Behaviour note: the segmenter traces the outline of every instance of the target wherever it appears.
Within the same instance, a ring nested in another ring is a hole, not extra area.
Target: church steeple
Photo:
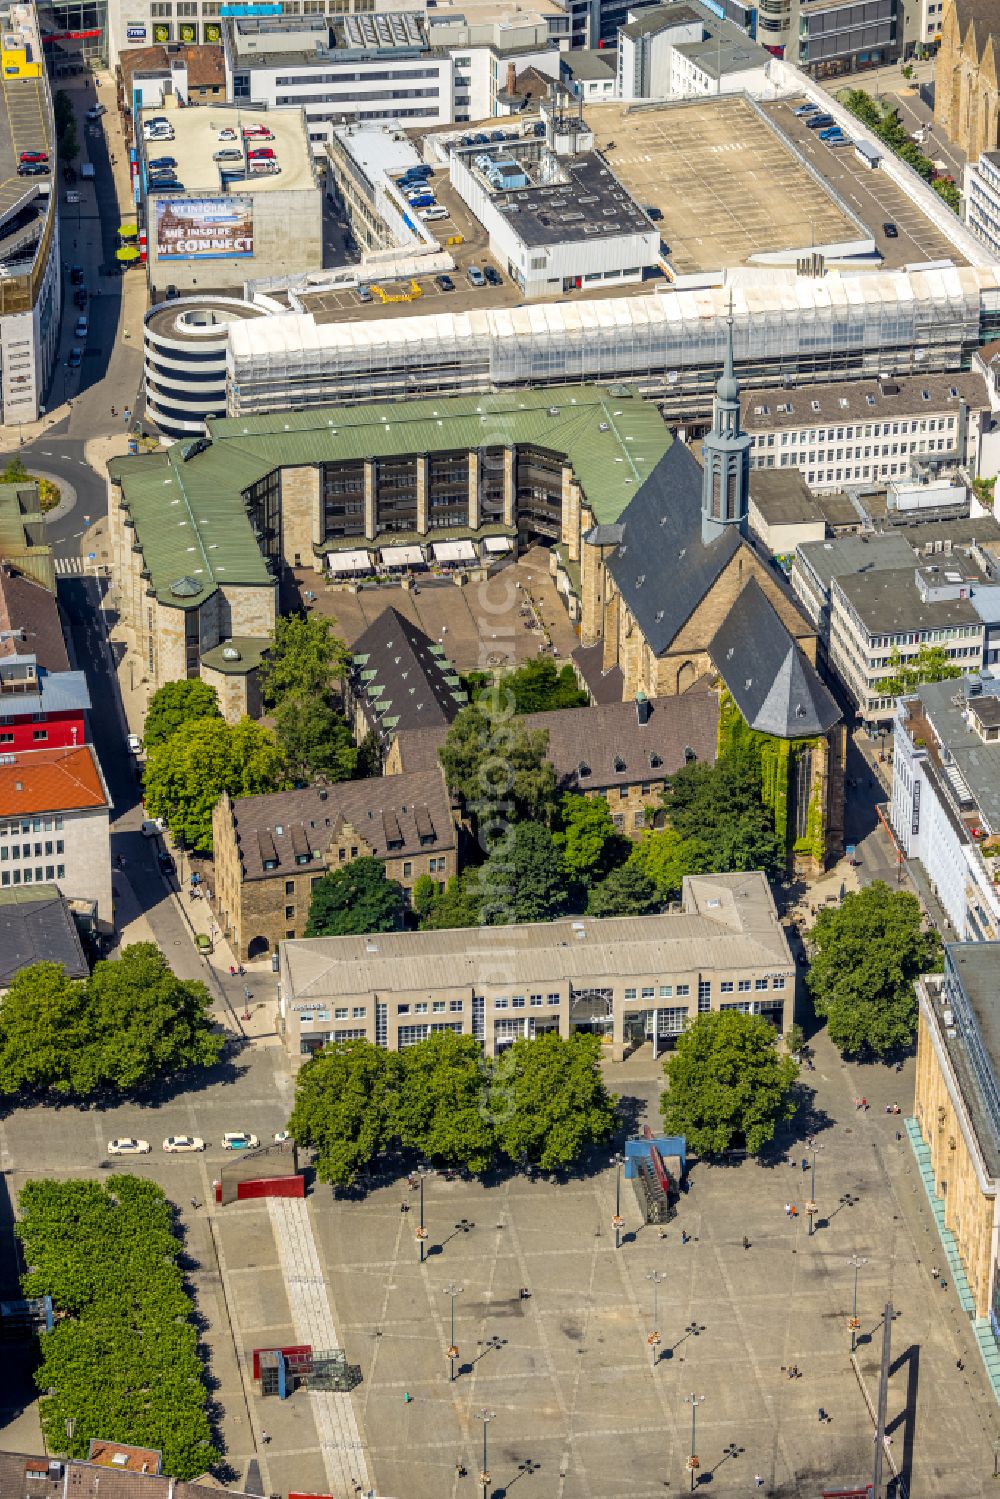
[[[702,539],[707,544],[722,534],[726,526],[734,525],[745,532],[748,506],[749,458],[752,439],[740,427],[740,392],[734,369],[732,295],[730,295],[726,349],[723,372],[717,384],[713,407],[713,425],[704,440],[704,464],[702,510]]]

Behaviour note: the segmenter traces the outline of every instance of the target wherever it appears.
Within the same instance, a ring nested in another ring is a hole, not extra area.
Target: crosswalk
[[[84,559],[79,556],[66,558],[58,557],[54,559],[55,572],[56,576],[64,576],[83,575],[87,570]]]

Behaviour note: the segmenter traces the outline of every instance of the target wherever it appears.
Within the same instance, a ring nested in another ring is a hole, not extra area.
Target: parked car
[[[467,270],[467,277],[471,285],[476,288],[482,288],[486,283],[486,279],[481,269],[476,265],[470,265]]]
[[[805,122],[808,129],[813,130],[819,130],[834,125],[834,120],[832,115],[821,113],[808,116]]]
[[[162,1148],[165,1153],[183,1153],[204,1151],[206,1147],[204,1140],[199,1137],[181,1135],[183,1136],[171,1136],[164,1139]]]
[[[359,284],[356,288],[356,294],[360,302],[369,304],[372,300],[372,294],[370,288],[364,284]]]
[[[891,221],[887,221],[883,223],[883,232],[887,238],[894,239],[898,237],[898,229],[895,223]]]
[[[174,179],[156,184],[155,191],[158,193],[181,193],[185,191],[184,184],[176,179]]]
[[[500,273],[491,265],[486,265],[483,269],[483,274],[486,282],[492,286],[497,286],[501,285],[503,279]]]
[[[141,737],[131,732],[127,737],[127,745],[130,753],[137,756],[141,753],[143,747]]]
[[[258,123],[242,127],[242,134],[245,139],[274,140],[273,132],[265,125]]]
[[[151,1144],[146,1140],[134,1138],[121,1138],[108,1141],[107,1152],[108,1156],[116,1156],[146,1154],[151,1153]]]
[[[88,295],[86,287],[81,285],[76,291],[74,295],[74,302],[77,307],[82,309],[87,306]]]
[[[238,137],[236,130],[226,126],[218,131],[218,139],[221,141],[236,141]]]
[[[163,156],[152,159],[148,162],[148,168],[150,172],[161,170],[168,170],[172,171],[176,169],[177,163],[176,159],[170,156]]]
[[[222,1145],[224,1150],[245,1150],[258,1148],[260,1143],[259,1138],[254,1134],[247,1132],[228,1132],[223,1135]]]
[[[845,134],[837,124],[820,130],[818,138],[823,141],[827,142],[838,138],[843,139]]]
[[[287,1130],[281,1130],[283,1131],[278,1131],[273,1134],[273,1143],[281,1144],[290,1141],[291,1137]]]
[[[47,151],[36,149],[30,149],[21,152],[18,159],[20,163],[47,163],[49,159]]]
[[[272,147],[259,147],[248,150],[248,158],[250,161],[261,160],[271,160],[276,159],[276,154]]]
[[[194,940],[196,949],[199,953],[207,956],[213,952],[213,939],[207,934],[199,932],[195,934]]]
[[[280,164],[274,160],[252,160],[249,164],[249,171],[251,175],[273,175],[281,172]]]
[[[86,119],[92,121],[98,121],[107,111],[107,106],[99,102],[91,106],[86,112]]]
[[[455,284],[452,278],[444,273],[435,277],[435,282],[441,292],[449,292],[455,290]]]
[[[817,111],[818,107],[814,102],[806,102],[794,109],[793,114],[797,117],[805,117]]]
[[[213,160],[217,162],[235,161],[242,162],[243,158],[243,152],[238,148],[231,147],[222,149],[213,153]]]
[[[82,267],[74,265],[70,267],[69,273],[71,285],[77,286],[82,284],[84,279],[84,272]]]
[[[86,339],[88,334],[88,319],[86,315],[81,314],[76,321],[74,336],[81,339]],[[130,736],[131,739],[136,736]]]
[[[142,821],[140,830],[143,836],[149,838],[154,838],[163,835],[166,831],[166,822],[162,819],[147,819]]]
[[[83,352],[81,348],[74,346],[70,350],[67,362],[68,368],[79,368],[82,363]]]
[[[68,205],[79,205],[82,201],[82,196],[79,191],[71,190],[65,194],[65,200]]]
[[[48,175],[50,168],[48,162],[23,162],[18,165],[17,171],[18,175],[25,177]]]

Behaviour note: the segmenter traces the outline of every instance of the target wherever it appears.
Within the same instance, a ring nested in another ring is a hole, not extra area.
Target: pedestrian
[[[896,1139],[897,1143],[901,1141],[902,1137],[901,1133],[898,1129],[896,1132]]]
[[[786,1217],[790,1217],[792,1212],[792,1205],[786,1202],[784,1210],[786,1215]]]
[[[960,1358],[956,1360],[956,1367],[959,1372],[962,1372],[964,1369],[964,1361]]]
[[[115,405],[111,405],[111,416],[116,418],[117,413],[117,409]]]
[[[940,1275],[940,1271],[938,1267],[932,1265],[931,1272],[932,1278],[937,1279]]]
[[[262,1444],[266,1445],[270,1444],[271,1438],[270,1434],[266,1431],[262,1430],[261,1435]]]
[[[682,1230],[681,1235],[681,1239],[682,1245],[686,1245],[690,1238],[690,1235],[684,1230]]]
[[[408,1391],[404,1391],[403,1402],[407,1404],[412,1403],[412,1397]]]
[[[797,1207],[792,1203],[790,1210],[790,1216],[793,1218],[798,1216]]]
[[[898,1060],[895,1064],[895,1071],[898,1073],[902,1071],[903,1065],[902,1060]]]
[[[749,1238],[745,1234],[742,1239],[742,1246],[744,1251],[748,1251],[751,1246]]]
[[[754,1479],[754,1486],[758,1489],[762,1488],[764,1484],[764,1480],[762,1476],[758,1474],[755,1474]]]
[[[807,1172],[809,1164],[807,1158],[802,1158],[801,1163],[801,1168],[802,1172]]]
[[[236,970],[235,966],[231,964],[229,967],[230,976],[236,976]]]

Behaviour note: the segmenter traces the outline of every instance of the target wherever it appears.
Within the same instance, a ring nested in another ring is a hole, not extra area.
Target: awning
[[[386,567],[421,567],[425,565],[425,559],[422,547],[415,545],[402,545],[382,548],[380,554],[382,565]]]
[[[341,574],[364,573],[373,571],[370,555],[366,550],[352,550],[328,553],[328,563],[331,572]]]
[[[433,543],[432,549],[435,560],[441,562],[475,561],[476,553],[472,543],[466,539]]]
[[[484,551],[491,553],[504,553],[511,550],[511,544],[509,538],[502,536],[489,536],[484,539]]]

